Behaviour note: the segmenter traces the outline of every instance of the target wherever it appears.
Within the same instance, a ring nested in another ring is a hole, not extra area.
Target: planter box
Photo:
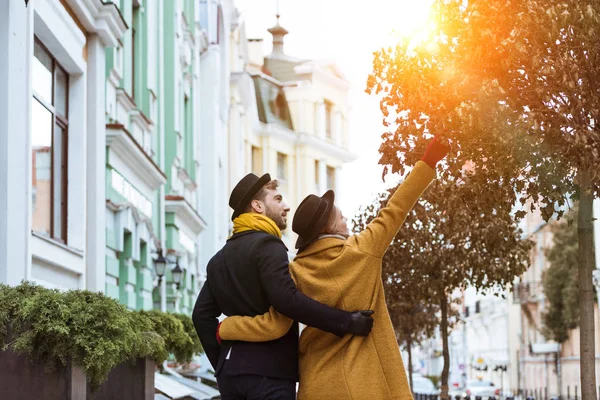
[[[65,367],[61,366],[52,372],[46,372],[41,364],[31,363],[26,356],[10,351],[0,351],[0,391],[2,398],[18,400],[41,399],[55,399],[78,400],[86,398],[87,385],[85,373],[82,368],[69,366]]]
[[[152,400],[154,397],[154,383],[155,363],[153,359],[148,357],[138,360],[135,364],[129,363],[123,363],[114,368],[110,373],[107,381],[103,383],[97,391],[92,393],[88,387],[87,400],[109,400],[118,399],[141,400]]]
[[[149,358],[138,360],[137,364],[126,363],[120,364],[112,370],[107,380],[95,393],[91,393],[84,371],[81,367],[68,365],[64,367],[60,366],[53,372],[44,371],[43,365],[30,362],[27,356],[13,352],[9,351],[0,351],[0,388],[1,398],[15,400],[47,399],[52,400],[60,399],[71,400],[105,400],[114,399],[151,400],[154,396],[154,380],[155,364],[153,360]]]

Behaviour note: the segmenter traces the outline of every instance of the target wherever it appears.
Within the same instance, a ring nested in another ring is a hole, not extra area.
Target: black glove
[[[362,336],[368,336],[373,326],[373,319],[371,316],[375,312],[371,310],[352,311],[348,333],[350,334]]]

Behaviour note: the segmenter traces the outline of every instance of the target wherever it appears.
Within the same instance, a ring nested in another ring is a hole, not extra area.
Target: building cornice
[[[117,102],[121,104],[124,108],[127,113],[131,112],[137,109],[137,106],[134,100],[129,95],[125,90],[124,88],[117,88],[116,93],[116,98]]]
[[[138,109],[133,109],[135,110],[130,111],[129,115],[130,115],[131,122],[138,124],[145,131],[150,131],[153,125],[153,122],[147,117],[145,115],[142,111]]]
[[[323,152],[330,155],[343,162],[343,163],[347,163],[355,161],[358,158],[357,155],[342,147],[334,144],[324,139],[311,135],[302,132],[299,136],[299,142],[322,151]]]
[[[309,62],[297,66],[294,68],[294,72],[299,75],[308,75],[313,77],[324,81],[330,84],[336,88],[340,90],[348,91],[351,87],[349,83],[343,79],[327,71],[320,67],[314,62]]]
[[[110,1],[96,0],[64,0],[73,11],[88,33],[96,33],[100,38],[105,47],[119,47],[121,44],[119,39],[123,36],[128,27],[119,9],[115,3]]]
[[[272,137],[286,142],[292,144],[303,145],[311,147],[329,155],[339,160],[344,163],[348,163],[354,161],[358,158],[357,155],[342,147],[334,144],[326,140],[310,134],[296,132],[281,126],[275,123],[268,123],[266,124],[261,122],[256,132],[257,136],[268,137]]]
[[[167,195],[165,198],[165,212],[169,213],[170,212],[174,213],[182,222],[186,224],[190,231],[197,235],[207,228],[207,224],[204,220],[182,196]]]
[[[280,125],[276,123],[267,123],[259,122],[258,127],[256,131],[258,136],[269,137],[273,137],[280,140],[293,144],[297,143],[299,140],[299,134],[296,132]]]
[[[129,131],[121,124],[106,124],[106,139],[107,147],[113,151],[125,162],[131,167],[140,180],[144,181],[151,190],[157,190],[159,187],[167,182],[167,177],[135,140]]]

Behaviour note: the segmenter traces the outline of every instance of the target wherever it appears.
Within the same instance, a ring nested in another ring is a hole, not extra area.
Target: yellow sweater
[[[290,271],[300,291],[312,298],[330,306],[349,311],[370,309],[375,311],[373,330],[368,337],[347,335],[340,339],[334,335],[309,326],[304,329],[299,340],[300,387],[297,399],[357,400],[412,399],[405,370],[392,324],[387,310],[381,274],[383,256],[414,204],[435,176],[435,171],[423,162],[419,162],[409,176],[374,220],[360,233],[345,240],[338,238],[324,238],[312,243],[290,263]],[[219,331],[221,338],[226,340],[257,341],[273,340],[285,335],[293,321],[271,309],[268,313],[254,317],[231,316],[224,320]]]

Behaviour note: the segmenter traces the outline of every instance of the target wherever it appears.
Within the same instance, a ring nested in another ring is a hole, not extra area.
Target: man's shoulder
[[[228,239],[228,244],[234,245],[240,243],[250,243],[254,246],[283,246],[287,252],[287,248],[282,240],[278,237],[274,235],[261,231],[247,231],[237,234],[235,234]]]

